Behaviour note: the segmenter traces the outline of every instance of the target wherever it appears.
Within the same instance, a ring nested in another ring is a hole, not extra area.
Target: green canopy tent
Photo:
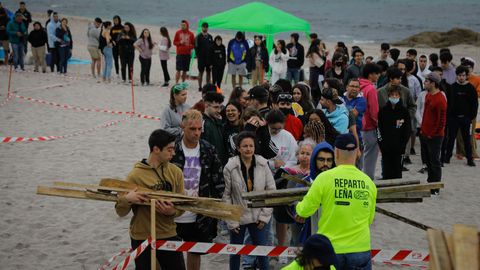
[[[274,35],[282,32],[299,31],[304,32],[308,36],[310,32],[310,24],[306,21],[267,4],[259,2],[253,2],[207,17],[203,18],[199,20],[197,33],[201,33],[201,25],[206,21],[209,25],[209,29],[216,29],[238,31],[258,33],[266,36],[266,44],[269,54],[273,47],[274,39]]]

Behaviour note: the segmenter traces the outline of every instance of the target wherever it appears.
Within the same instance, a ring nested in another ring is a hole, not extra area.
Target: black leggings
[[[119,48],[118,46],[114,46],[112,49],[113,57],[115,66],[115,70],[117,75],[119,74]]]
[[[126,74],[128,71],[128,79],[131,80],[131,74],[133,71],[134,57],[134,53],[132,52],[133,53],[129,53],[121,55],[120,54],[121,70],[122,80],[126,81]],[[128,66],[128,70],[127,68]]]
[[[149,84],[150,82],[150,70],[152,61],[150,57],[150,59],[145,59],[140,56],[139,58],[141,65],[141,70],[140,75],[142,85],[143,84],[145,83]]]
[[[57,73],[59,70],[59,60],[58,49],[54,47],[49,49],[49,53],[51,54],[51,58],[50,67],[51,72],[54,72],[54,67],[57,66]]]
[[[156,256],[157,260],[160,265],[162,270],[185,270],[185,264],[183,254],[182,252],[165,251],[161,250],[156,250]],[[135,269],[140,270],[151,270],[151,250],[149,246],[135,261]],[[133,251],[145,240],[139,240],[131,239],[131,244]],[[180,241],[182,240],[177,236],[169,238],[162,240]]]
[[[212,69],[212,80],[213,84],[219,86],[217,87],[221,87],[221,85],[223,77],[225,66],[213,66]]]
[[[163,70],[164,82],[166,83],[170,81],[170,76],[168,70],[167,64],[167,60],[161,60],[160,63],[161,61],[162,72]]]

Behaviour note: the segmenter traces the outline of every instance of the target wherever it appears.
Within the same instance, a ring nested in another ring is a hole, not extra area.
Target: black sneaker
[[[422,167],[418,172],[422,174],[424,174],[426,172],[427,168],[426,167]]]
[[[476,165],[474,161],[472,160],[468,160],[467,163],[467,165],[471,167],[475,167]]]
[[[410,157],[405,157],[403,161],[405,162],[403,163],[409,165],[412,164]]]
[[[410,154],[412,155],[416,155],[415,149],[412,147],[410,150]]]
[[[166,82],[161,86],[163,87],[167,87],[170,85],[168,84],[170,83]]]
[[[450,164],[450,159],[448,159],[450,158],[446,159],[442,162],[445,164]]]
[[[198,90],[200,92],[202,92],[202,88],[200,86]]]
[[[404,166],[402,166],[402,171],[405,171],[403,172],[408,171],[410,170]]]

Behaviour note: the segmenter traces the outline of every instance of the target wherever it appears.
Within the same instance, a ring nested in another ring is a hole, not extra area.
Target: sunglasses
[[[177,84],[172,87],[172,92],[176,94],[177,93],[188,88],[188,84],[185,82]]]

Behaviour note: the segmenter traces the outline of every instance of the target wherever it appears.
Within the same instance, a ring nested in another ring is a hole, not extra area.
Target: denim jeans
[[[264,226],[263,230],[265,230],[266,244],[266,245],[271,246],[275,245],[274,244],[274,237],[272,228],[273,218],[271,218],[269,222]],[[258,257],[254,256],[247,255],[242,257],[242,265],[255,266],[259,263],[257,262],[256,264],[255,260]],[[247,231],[245,235],[245,239],[244,243],[247,244],[252,244],[252,240],[250,236],[249,231]]]
[[[70,48],[68,47],[60,47],[58,48],[59,60],[59,66],[58,64],[59,71],[57,72],[62,73],[67,73],[67,66]]]
[[[287,79],[290,83],[293,79],[294,83],[294,84],[298,83],[300,76],[300,69],[296,68],[288,68],[287,71]]]
[[[339,264],[337,270],[371,270],[372,268],[371,255],[371,251],[367,251],[365,252],[351,253],[341,254],[337,254],[337,258],[339,262]]]
[[[266,239],[266,230],[267,226],[265,225],[262,229],[258,229],[256,223],[249,223],[251,224],[241,225],[239,233],[237,233],[230,231],[231,240],[231,244],[244,244],[245,233],[247,229],[252,239],[253,245],[266,245],[267,240]],[[240,270],[240,255],[230,255],[230,270]],[[269,268],[268,257],[262,256],[258,256],[257,258],[258,260],[260,270],[268,270]]]
[[[24,69],[24,44],[20,42],[21,43],[15,44],[11,44],[13,50],[14,56],[14,65],[15,69],[17,69],[19,65],[22,70]]]
[[[104,63],[103,76],[104,79],[110,79],[111,77],[111,72],[113,65],[113,57],[112,48],[107,46],[106,45],[103,49],[103,52],[105,59]]]

